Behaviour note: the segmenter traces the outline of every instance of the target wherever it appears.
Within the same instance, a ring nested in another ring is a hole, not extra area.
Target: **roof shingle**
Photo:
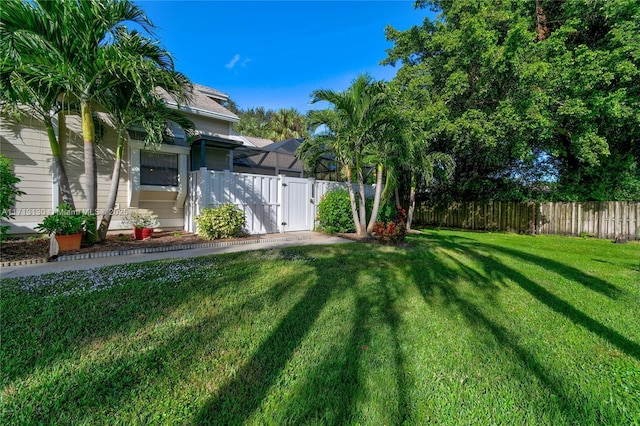
[[[198,84],[193,84],[193,89],[191,95],[191,99],[187,102],[181,105],[191,108],[202,110],[208,112],[222,115],[227,117],[234,121],[240,120],[238,116],[221,105],[217,100],[225,102],[224,101],[228,100],[228,95],[215,89]],[[158,92],[162,98],[171,103],[176,104],[176,100],[162,88],[157,88]]]

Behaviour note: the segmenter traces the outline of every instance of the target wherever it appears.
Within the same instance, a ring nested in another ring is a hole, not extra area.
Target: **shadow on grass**
[[[541,268],[550,270],[570,280],[578,282],[593,290],[612,298],[622,293],[618,288],[605,281],[585,274],[577,269],[549,259],[543,258],[500,246],[462,239],[431,235],[427,238],[432,241],[439,241],[448,248],[466,252],[481,263],[483,269],[488,274],[499,274],[515,283],[539,301],[551,309],[609,342],[628,355],[640,361],[640,345],[623,336],[619,333],[585,314],[567,302],[556,296],[524,275],[520,273],[481,251],[496,252],[505,254],[515,259],[520,259],[535,264]],[[456,240],[460,240],[459,244]]]
[[[77,355],[76,351],[97,342],[107,341],[113,337],[134,330],[139,330],[150,324],[161,321],[169,316],[181,305],[191,298],[203,294],[215,294],[233,285],[231,280],[212,280],[213,284],[207,288],[164,285],[160,287],[139,285],[134,288],[117,284],[91,293],[85,292],[79,295],[59,295],[55,297],[48,296],[46,287],[21,292],[21,296],[27,303],[10,304],[4,292],[3,303],[8,303],[3,312],[3,333],[20,337],[8,342],[5,338],[2,346],[5,351],[21,354],[5,364],[4,378],[10,382],[32,374],[36,369],[43,369]],[[219,258],[201,258],[196,264],[198,268],[217,270],[223,269]],[[254,270],[249,264],[244,273],[248,277]],[[130,267],[150,268],[144,263]],[[21,280],[38,280],[36,276]],[[233,262],[234,256],[228,256],[229,262]],[[57,274],[62,280],[67,274]],[[165,261],[159,269],[170,263]],[[74,285],[79,285],[71,279]]]
[[[585,414],[584,401],[588,399],[586,395],[581,396],[565,379],[560,372],[550,372],[536,359],[541,355],[533,353],[518,343],[520,338],[507,328],[499,324],[486,315],[476,301],[468,299],[468,295],[460,293],[451,277],[441,272],[451,269],[451,265],[442,261],[446,259],[457,264],[458,274],[468,278],[473,276],[473,282],[486,300],[491,300],[493,292],[497,291],[494,285],[495,280],[510,279],[530,294],[537,300],[570,320],[614,345],[629,355],[638,359],[638,345],[618,333],[586,315],[515,270],[496,260],[482,251],[506,252],[515,259],[532,258],[516,250],[480,243],[471,239],[435,235],[419,238],[429,242],[431,248],[452,250],[465,255],[459,258],[471,258],[480,265],[484,273],[479,274],[461,261],[430,250],[420,253],[420,261],[428,264],[429,268],[409,268],[426,304],[442,303],[453,313],[460,313],[472,329],[479,334],[488,333],[503,350],[520,361],[516,365],[525,366],[519,378],[524,383],[530,382],[529,373],[553,396],[557,397],[558,410],[556,414],[566,423],[574,423],[576,413]],[[556,268],[563,271],[572,271],[573,267]]]
[[[444,304],[454,313],[461,313],[464,319],[475,332],[481,335],[485,332],[492,336],[502,350],[513,356],[517,357],[520,361],[517,365],[524,365],[526,369],[517,378],[523,382],[531,382],[529,374],[533,374],[541,384],[549,390],[551,394],[559,397],[564,420],[570,420],[570,413],[579,409],[579,402],[569,397],[567,392],[563,388],[560,377],[549,377],[542,365],[537,361],[535,356],[517,343],[518,338],[507,329],[492,320],[478,307],[473,302],[468,300],[456,290],[456,286],[449,281],[442,280],[439,273],[415,274],[414,279],[424,299],[427,304],[434,304],[438,298],[444,299]],[[430,254],[426,254],[424,258],[433,270],[439,270],[448,267],[441,262],[440,257]],[[459,263],[458,266],[463,270],[467,269],[467,266]],[[489,278],[485,277],[480,281],[476,281],[475,284],[480,284]]]
[[[394,378],[398,403],[389,415],[395,423],[401,423],[406,415],[406,392],[403,367],[404,363],[397,336],[398,319],[387,283],[392,281],[390,276],[383,273],[382,284],[364,292],[357,290],[354,282],[356,277],[344,274],[335,281],[329,282],[322,279],[325,268],[335,266],[335,259],[348,264],[350,252],[346,249],[331,247],[332,256],[328,265],[319,260],[313,263],[314,282],[306,291],[304,295],[290,310],[274,330],[263,342],[252,357],[240,369],[233,380],[221,387],[216,397],[207,402],[195,419],[195,424],[240,424],[246,422],[254,412],[260,409],[273,385],[284,371],[287,364],[310,331],[331,299],[346,297],[355,291],[351,335],[345,343],[337,343],[341,350],[322,360],[317,367],[304,373],[303,384],[289,400],[282,402],[285,406],[282,418],[295,423],[316,422],[336,424],[350,423],[357,409],[356,400],[362,389],[363,380],[360,369],[361,358],[369,350],[371,319],[374,314],[382,318],[375,325],[385,324],[390,327],[393,342]],[[359,264],[364,268],[378,266],[382,258]],[[344,271],[353,270],[353,264]]]
[[[470,248],[475,249],[473,254],[477,254],[481,248],[489,252],[499,252],[507,255],[515,259],[527,262],[538,266],[544,269],[553,271],[569,280],[577,282],[590,289],[613,299],[617,298],[623,293],[620,289],[604,280],[587,274],[576,268],[546,257],[542,257],[510,248],[486,243],[480,243],[476,240],[460,236],[444,236],[440,234],[429,234],[423,237],[429,241],[436,242],[440,245],[447,248],[460,251],[464,249],[466,251]]]
[[[37,345],[38,353],[53,354],[68,339],[72,339],[70,351],[60,350],[55,358],[37,359],[33,368],[46,369],[48,364],[54,372],[30,391],[32,399],[39,401],[37,407],[29,407],[32,412],[15,413],[22,422],[46,422],[63,417],[90,422],[89,414],[93,411],[110,411],[109,407],[117,407],[136,397],[147,387],[162,384],[172,387],[170,381],[181,380],[176,376],[175,365],[179,365],[179,375],[188,375],[190,367],[211,351],[217,350],[216,339],[226,331],[236,326],[241,319],[258,314],[266,309],[265,302],[281,297],[305,279],[303,272],[287,276],[287,281],[273,287],[275,293],[251,295],[237,299],[229,308],[221,310],[214,309],[194,324],[176,327],[158,343],[158,339],[151,337],[157,326],[174,321],[173,314],[192,299],[224,298],[219,294],[233,284],[220,280],[195,286],[172,288],[168,287],[156,294],[144,292],[140,294],[119,288],[104,291],[112,295],[105,300],[118,300],[113,303],[100,302],[87,312],[70,316],[68,322],[63,321],[65,329],[55,328],[46,332],[47,339]],[[100,360],[73,367],[71,371],[64,370],[70,359],[79,358],[84,348],[115,338],[131,342],[113,356],[106,355]],[[108,319],[110,315],[120,318],[132,307],[136,308],[132,316],[138,318],[143,315],[144,319],[115,324]],[[78,308],[86,307],[87,298],[103,296],[94,293],[79,297]],[[53,307],[69,305],[67,298],[52,302]],[[101,324],[87,336],[87,324]],[[225,257],[229,263],[243,256],[235,254]],[[73,335],[75,326],[80,336]],[[39,320],[47,319],[46,312]],[[250,266],[243,271],[250,274]],[[2,414],[11,417],[12,412]],[[210,258],[217,265],[218,261]]]
[[[219,397],[207,403],[205,407],[201,410],[196,420],[196,424],[239,424],[244,422],[260,404],[277,377],[316,319],[329,297],[331,290],[329,286],[316,283],[308,288],[301,300],[294,306],[266,340],[261,345],[254,356],[236,374],[235,379],[220,389]]]
[[[304,372],[294,393],[275,403],[282,420],[292,423],[348,424],[361,421],[358,404],[367,390],[368,357],[374,350],[374,327],[388,329],[383,343],[389,356],[383,360],[390,389],[382,389],[393,396],[387,419],[390,425],[413,421],[410,407],[421,402],[410,400],[407,353],[402,350],[402,314],[397,302],[406,295],[395,274],[405,274],[417,288],[426,304],[435,304],[438,297],[442,297],[451,312],[461,312],[469,327],[479,334],[489,333],[504,351],[524,366],[521,381],[525,383],[529,372],[552,394],[559,397],[559,416],[571,424],[571,414],[581,411],[581,391],[571,392],[560,372],[546,371],[536,355],[518,343],[518,336],[483,311],[482,303],[490,302],[501,289],[497,282],[513,281],[540,303],[612,344],[630,356],[640,360],[639,346],[551,293],[526,276],[486,253],[501,253],[514,260],[535,263],[573,280],[590,279],[585,286],[607,297],[617,297],[617,288],[602,280],[587,276],[573,267],[516,250],[479,242],[474,239],[429,235],[415,237],[416,247],[408,249],[386,249],[373,246],[333,246],[282,250],[292,255],[320,251],[324,257],[305,263],[285,277],[275,276],[264,293],[241,296],[230,309],[213,312],[196,323],[176,330],[155,347],[134,355],[125,355],[77,369],[66,377],[57,377],[40,385],[33,396],[52,398],[42,404],[44,409],[30,417],[32,421],[56,418],[61,411],[89,422],[85,409],[112,412],[125,401],[140,396],[146,387],[168,382],[166,389],[172,389],[172,380],[181,381],[212,352],[222,350],[216,339],[237,324],[239,317],[261,316],[277,305],[285,310],[280,320],[272,323],[254,352],[225,361],[236,371],[207,392],[204,403],[188,416],[195,424],[242,424],[259,415],[282,376],[288,374],[288,365],[313,330],[323,326],[318,323],[325,308],[340,298],[350,298],[350,311],[343,316],[349,328],[343,341],[334,342],[335,351],[317,361]],[[247,267],[233,282],[218,280],[212,289],[207,283],[195,283],[186,288],[173,290],[161,297],[144,293],[115,305],[101,305],[89,314],[87,321],[71,323],[68,327],[77,327],[70,344],[81,342],[88,326],[97,325],[90,337],[105,339],[121,334],[133,335],[170,314],[188,300],[200,297],[216,298],[236,284],[250,282],[252,274],[262,273],[247,261]],[[38,358],[37,350],[28,359],[29,370],[22,374],[14,374],[11,380],[31,374],[35,368],[46,368],[66,361],[77,354],[62,353],[51,359]],[[51,352],[64,344],[67,329],[53,328],[32,344]],[[148,314],[143,321],[112,325],[103,321],[112,313],[120,317],[137,306]],[[459,292],[455,282],[461,279],[475,284],[475,299]],[[452,256],[436,252],[442,248],[465,254],[464,258],[480,265],[478,270]],[[172,353],[179,359],[179,366],[167,374]],[[370,284],[359,282],[368,271],[377,279]],[[242,253],[224,257],[225,261],[242,261]],[[42,310],[35,321],[46,322],[50,314]],[[112,296],[128,293],[110,289]],[[334,269],[329,279],[325,278],[330,267]],[[285,304],[294,296],[295,303]]]

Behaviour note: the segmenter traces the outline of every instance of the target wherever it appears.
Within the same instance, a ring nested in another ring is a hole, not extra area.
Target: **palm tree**
[[[37,39],[32,37],[30,33],[15,29],[12,18],[29,16],[33,21],[32,25],[47,29],[51,24],[41,10],[34,10],[30,16],[29,4],[15,1],[5,2],[0,10],[0,99],[4,113],[13,113],[17,117],[21,116],[19,107],[27,108],[29,113],[43,122],[51,148],[54,166],[58,180],[62,201],[75,209],[75,205],[62,155],[62,151],[54,128],[53,121],[57,115],[60,120],[64,119],[62,98],[65,88],[63,80],[52,78],[45,81],[37,77],[45,70],[51,71],[60,65],[57,56],[50,51],[41,49]],[[53,76],[61,75],[56,71]]]
[[[291,109],[282,108],[272,114],[270,122],[270,129],[269,138],[275,141],[279,141],[292,138],[301,139],[308,137],[308,131],[306,125],[306,120],[304,116],[299,113],[296,109],[290,108]]]
[[[264,138],[269,138],[270,128],[270,124],[273,114],[273,110],[267,110],[263,107],[259,107],[239,111],[240,122],[234,124],[234,130],[243,135]]]
[[[101,105],[110,115],[115,124],[117,135],[117,142],[110,190],[102,219],[99,226],[97,236],[100,241],[106,237],[117,197],[123,152],[125,144],[128,139],[128,129],[135,125],[145,128],[145,146],[160,145],[167,137],[167,123],[171,121],[181,126],[189,136],[195,134],[195,127],[192,121],[178,110],[169,107],[159,94],[158,89],[164,90],[179,102],[185,101],[189,96],[192,86],[188,79],[182,74],[165,68],[164,63],[171,60],[169,54],[155,43],[135,32],[118,32],[120,50],[130,55],[130,61],[121,61],[128,66],[117,70],[125,75],[134,73],[136,78],[128,79],[117,76],[112,77],[118,82],[113,85],[100,97]],[[135,84],[139,86],[136,91]]]
[[[397,89],[396,82],[390,90],[391,101],[393,105],[392,110],[398,113],[395,116],[398,124],[396,134],[403,142],[396,145],[400,149],[395,158],[397,162],[397,167],[391,169],[397,174],[408,176],[409,184],[409,206],[406,225],[408,232],[411,228],[415,209],[417,189],[421,187],[427,189],[433,185],[437,175],[442,178],[449,178],[455,170],[455,163],[451,155],[433,149],[432,138],[434,125],[430,115],[423,112],[423,106],[431,103],[432,99],[425,99],[423,92],[417,94],[410,90]],[[385,187],[386,191],[396,187],[397,180],[393,175],[390,184]]]
[[[3,32],[20,34],[38,52],[55,59],[55,68],[50,61],[33,70],[32,77],[38,79],[45,85],[57,82],[65,88],[66,95],[74,98],[79,103],[82,123],[87,202],[87,207],[91,210],[97,209],[97,175],[95,149],[95,130],[93,122],[93,112],[100,99],[109,88],[118,83],[113,79],[114,71],[123,64],[119,61],[131,59],[129,55],[123,55],[118,44],[118,32],[126,31],[126,24],[137,24],[151,34],[153,26],[142,10],[130,0],[61,0],[57,1],[35,0],[4,0],[3,5]],[[134,69],[128,69],[128,74],[121,76],[134,82],[134,89],[138,90],[142,87]]]
[[[322,151],[332,154],[345,171],[356,232],[360,235],[366,235],[372,232],[380,200],[385,157],[379,153],[390,124],[386,90],[386,84],[375,81],[369,76],[361,74],[346,91],[340,92],[329,90],[317,90],[312,93],[312,103],[326,101],[333,105],[330,109],[311,111],[309,117],[311,126],[318,128],[323,125],[326,130],[304,142],[300,150],[302,157],[307,153]],[[372,214],[368,226],[366,217],[364,184],[365,180],[365,167],[369,164],[375,165],[377,185]],[[354,178],[359,188],[357,203],[353,184]]]
[[[58,89],[39,85],[20,72],[19,68],[6,72],[3,63],[0,79],[0,97],[2,104],[3,113],[13,115],[19,120],[21,116],[20,106],[27,107],[29,113],[44,123],[52,154],[54,168],[56,173],[59,190],[63,202],[75,209],[75,205],[72,193],[63,159],[61,147],[57,138],[53,121],[57,115],[59,120],[64,120],[62,104],[59,99],[59,93]]]

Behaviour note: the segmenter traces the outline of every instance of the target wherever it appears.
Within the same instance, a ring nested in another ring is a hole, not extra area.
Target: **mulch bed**
[[[64,252],[65,255],[128,250],[195,244],[209,243],[212,241],[201,238],[197,235],[183,231],[158,231],[152,237],[144,240],[135,240],[132,234],[121,234],[109,235],[106,241],[91,246],[83,247],[79,250]],[[49,257],[49,238],[29,238],[25,239],[10,240],[0,243],[0,262],[10,262],[40,259]],[[363,243],[376,244],[381,243],[374,237],[361,237],[354,233],[338,233],[340,237]],[[259,236],[253,235],[237,239],[259,239]],[[406,242],[400,246],[406,246]]]
[[[358,234],[354,233],[337,233],[336,235],[342,238],[348,239],[353,241],[358,242],[373,244],[377,244],[381,243],[375,238],[370,236],[359,236]]]
[[[183,231],[162,231],[155,232],[153,236],[144,240],[135,240],[132,234],[121,234],[109,235],[106,241],[90,246],[83,247],[79,250],[63,252],[66,255],[126,250],[195,244],[210,243],[211,241],[201,238],[197,235]],[[0,261],[3,262],[48,258],[49,256],[49,239],[45,238],[31,239],[8,240],[0,244]],[[249,236],[241,239],[259,238],[255,236]]]
[[[398,244],[385,243],[375,237],[371,236],[360,236],[355,233],[336,233],[337,236],[357,242],[369,244],[380,244],[393,246],[400,247],[413,247],[410,243],[406,242],[396,243]],[[409,233],[420,234],[420,232],[416,231],[409,231]]]

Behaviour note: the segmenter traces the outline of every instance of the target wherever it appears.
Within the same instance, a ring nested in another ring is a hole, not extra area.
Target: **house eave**
[[[204,145],[209,147],[224,148],[234,150],[238,148],[243,146],[241,142],[217,136],[205,135],[199,135],[193,140],[192,145],[194,147],[204,143]]]
[[[232,116],[216,112],[206,110],[190,106],[184,105],[180,105],[179,108],[177,103],[168,101],[168,105],[172,107],[191,114],[214,118],[229,122],[236,123],[241,120],[236,116]]]

